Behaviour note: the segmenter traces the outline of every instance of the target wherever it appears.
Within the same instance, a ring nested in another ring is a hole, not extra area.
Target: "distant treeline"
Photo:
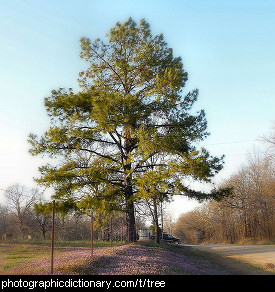
[[[52,212],[40,212],[39,207],[44,196],[36,189],[31,189],[19,184],[15,184],[6,189],[5,196],[6,202],[0,205],[0,240],[12,239],[39,240],[47,240],[51,238],[52,222]],[[58,240],[90,240],[91,236],[91,217],[78,211],[71,211],[65,214],[57,212],[55,218],[55,238]],[[110,240],[110,217],[103,213],[95,215],[93,224],[94,228],[93,236],[95,240]],[[127,240],[127,226],[124,214],[114,213],[112,218],[113,240],[121,240],[121,232],[123,229],[123,240]],[[137,220],[137,228],[143,227],[143,223]]]
[[[250,240],[271,242],[275,240],[275,162],[274,149],[271,148],[267,153],[250,155],[246,165],[224,182],[224,185],[233,187],[233,196],[226,198],[219,202],[213,201],[207,203],[203,207],[182,215],[174,225],[174,233],[185,242],[198,244],[203,242],[224,243],[232,243],[245,242]]]

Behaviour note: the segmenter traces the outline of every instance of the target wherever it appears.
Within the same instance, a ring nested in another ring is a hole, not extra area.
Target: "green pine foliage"
[[[191,115],[190,111],[198,96],[198,90],[196,89],[184,95],[183,91],[188,75],[183,68],[182,58],[173,56],[173,51],[166,43],[162,34],[153,37],[148,23],[143,19],[137,25],[131,18],[123,24],[118,23],[110,31],[105,42],[99,39],[93,42],[86,38],[81,39],[81,57],[89,64],[85,70],[79,74],[80,93],[69,89],[53,90],[51,96],[45,98],[45,107],[51,119],[51,127],[41,138],[31,133],[29,139],[31,146],[30,152],[34,155],[47,154],[56,161],[55,165],[48,164],[39,168],[41,176],[36,179],[39,184],[54,188],[55,192],[54,198],[61,202],[74,202],[73,206],[85,210],[93,208],[101,213],[103,209],[110,213],[114,210],[125,211],[132,234],[131,240],[135,240],[134,229],[135,222],[134,213],[134,203],[152,198],[159,201],[168,200],[174,195],[185,195],[198,199],[221,198],[226,193],[217,191],[207,194],[189,189],[184,183],[185,177],[191,177],[196,180],[209,182],[214,175],[222,169],[223,159],[211,156],[205,149],[198,149],[198,143],[207,137],[207,124],[204,110]]]

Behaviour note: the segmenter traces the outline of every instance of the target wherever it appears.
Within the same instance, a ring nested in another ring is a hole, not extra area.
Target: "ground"
[[[275,245],[249,245],[218,244],[214,245],[192,245],[197,249],[217,253],[227,257],[230,257],[236,259],[255,265],[257,265],[267,270],[271,271],[275,273]]]
[[[197,250],[187,246],[177,246],[166,244],[159,246],[154,245],[151,241],[137,244],[124,245],[113,247],[95,247],[92,256],[90,247],[58,247],[55,249],[54,264],[54,274],[103,275],[247,275],[270,274],[270,272],[259,269],[232,259],[223,257],[206,252]],[[38,245],[0,244],[0,254],[2,270],[0,270],[2,275],[21,274],[34,274],[38,275],[50,273],[50,247]]]

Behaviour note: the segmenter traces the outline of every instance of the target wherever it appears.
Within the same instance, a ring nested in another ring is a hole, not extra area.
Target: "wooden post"
[[[161,237],[163,241],[163,234],[164,230],[163,221],[163,210],[162,201],[160,206],[161,208],[161,218],[162,232]]]
[[[113,244],[113,228],[112,224],[113,226],[112,221],[112,214],[111,216],[110,222],[111,226],[111,240],[110,238],[111,242],[111,248]]]
[[[52,219],[52,235],[51,252],[51,274],[53,274],[54,258],[54,239],[55,223],[55,200],[53,200],[53,204]]]
[[[91,256],[93,256],[93,209],[91,209]]]

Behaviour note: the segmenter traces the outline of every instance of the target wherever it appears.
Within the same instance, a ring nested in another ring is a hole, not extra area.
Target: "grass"
[[[51,241],[35,241],[13,240],[8,240],[10,241],[0,242],[0,274],[5,274],[11,272],[13,268],[24,266],[30,263],[37,262],[50,259],[51,255]],[[85,247],[89,248],[91,246],[91,242],[87,241],[55,241],[55,254],[63,252],[68,248]],[[102,241],[94,241],[94,248],[102,247],[106,247],[110,246],[110,242]],[[120,240],[119,242],[113,242],[113,246],[117,246],[121,244]]]
[[[6,272],[14,267],[22,266],[26,264],[35,260],[40,260],[48,256],[48,253],[43,246],[39,246],[39,249],[36,245],[31,247],[27,244],[6,244],[0,243],[0,272],[1,274],[6,273]]]
[[[163,264],[167,267],[165,274],[179,275],[192,274],[240,274],[251,275],[271,274],[257,267],[243,263],[231,258],[225,257],[205,251],[201,251],[188,246],[179,246],[165,243],[157,244],[151,241],[140,241],[127,247],[136,247],[145,246],[147,255],[152,256],[150,263],[162,255]],[[46,242],[10,242],[0,243],[0,274],[13,274],[19,271],[25,274],[36,274],[41,272],[40,263],[43,268],[48,273],[51,254],[50,241]],[[121,257],[123,261],[122,264],[128,265],[130,261],[134,259],[128,252],[128,248],[117,249],[114,255],[102,256],[94,256],[93,262],[88,261],[88,265],[85,264],[86,258],[89,253],[90,241],[60,241],[55,244],[56,265],[58,262],[58,258],[61,260],[59,270],[62,273],[68,273],[75,272],[81,274],[89,274],[92,268],[94,272],[99,271],[105,266],[111,267],[114,266],[113,257]],[[110,242],[97,241],[93,244],[95,248],[110,247]],[[186,266],[175,263],[181,258],[189,265],[190,269]],[[146,270],[146,266],[142,271],[141,267],[145,263],[141,261],[139,265],[137,273],[141,273]],[[120,246],[120,242],[113,242],[113,246]],[[168,260],[172,256],[176,261]],[[140,254],[139,256],[144,256],[144,254]]]
[[[3,244],[9,245],[20,244],[29,246],[33,245],[38,246],[51,246],[51,240],[40,241],[32,240],[7,240],[3,242],[2,243]],[[55,243],[54,243],[56,247],[90,247],[91,245],[91,241],[78,240],[68,241],[60,240],[56,240]],[[106,247],[111,246],[110,242],[106,241],[94,241],[94,247]],[[121,241],[113,241],[113,246],[117,246],[121,245]],[[0,242],[0,247],[1,245],[1,241]]]

